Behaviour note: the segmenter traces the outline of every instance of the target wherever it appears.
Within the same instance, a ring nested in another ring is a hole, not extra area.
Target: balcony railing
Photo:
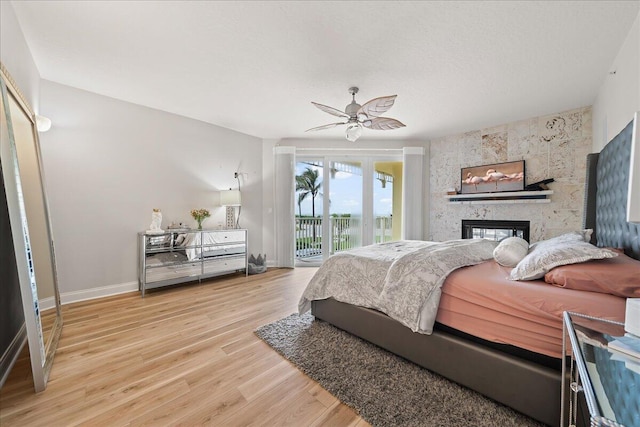
[[[322,218],[302,218],[296,217],[296,258],[303,258],[318,257],[322,255]],[[361,245],[361,225],[360,218],[344,217],[330,217],[330,234],[332,238],[329,254],[332,254],[357,247]],[[392,218],[389,216],[384,217],[375,217],[375,243],[387,242],[392,240]]]

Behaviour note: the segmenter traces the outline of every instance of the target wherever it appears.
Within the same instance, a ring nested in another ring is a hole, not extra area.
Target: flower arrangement
[[[202,208],[200,209],[194,209],[190,212],[192,217],[197,221],[198,225],[198,229],[202,229],[202,223],[204,219],[210,217],[210,212],[206,209]]]

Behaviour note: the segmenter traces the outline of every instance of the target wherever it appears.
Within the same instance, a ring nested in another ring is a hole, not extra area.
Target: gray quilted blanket
[[[342,302],[374,309],[381,311],[405,325],[415,332],[428,334],[432,332],[440,299],[442,285],[449,273],[464,266],[474,265],[492,258],[497,242],[481,239],[466,239],[443,242],[409,241],[392,242],[364,247],[336,254],[328,259],[318,270],[307,286],[299,303],[299,313],[309,311],[312,300],[332,298]]]

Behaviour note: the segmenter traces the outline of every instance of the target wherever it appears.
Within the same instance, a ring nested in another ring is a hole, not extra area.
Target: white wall
[[[37,114],[39,111],[39,99],[40,75],[27,44],[10,2],[6,1],[0,1],[0,59],[15,81],[17,86],[30,104]]]
[[[606,76],[593,105],[593,151],[598,152],[632,120],[635,112],[640,110],[640,12],[639,12],[632,27],[609,70],[610,73],[615,72]]]
[[[219,190],[237,187],[233,174],[239,170],[242,180],[242,207],[241,226],[249,230],[249,252],[262,252],[262,141],[254,137],[209,124],[43,80],[41,86],[43,115],[51,118],[53,125],[50,131],[42,135],[41,140],[57,257],[60,292],[63,302],[137,288],[137,246],[136,233],[150,227],[152,208],[160,208],[163,214],[163,228],[173,221],[196,225],[188,212],[194,208],[208,208],[213,215],[204,222],[204,227],[215,228],[224,223],[224,208],[217,206]],[[112,287],[96,294],[95,288]]]

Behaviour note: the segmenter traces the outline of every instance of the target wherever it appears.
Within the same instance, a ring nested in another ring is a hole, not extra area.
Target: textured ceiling
[[[639,1],[561,1],[349,2],[93,1],[13,1],[14,8],[42,78],[146,106],[205,121],[262,138],[343,138],[343,127],[310,134],[303,130],[339,120],[311,106],[311,100],[341,109],[350,103],[349,86],[360,86],[359,103],[378,96],[398,94],[395,106],[385,115],[404,121],[406,128],[388,131],[364,130],[363,138],[428,139],[592,104],[639,10]]]

